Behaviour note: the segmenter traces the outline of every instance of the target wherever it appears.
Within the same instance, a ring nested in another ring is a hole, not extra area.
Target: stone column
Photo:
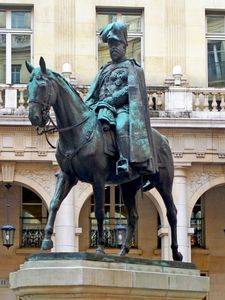
[[[75,225],[74,204],[74,197],[73,188],[68,195],[64,200],[61,205],[56,218],[55,229],[55,252],[74,252],[75,250]]]
[[[161,239],[161,259],[164,260],[170,260],[172,259],[170,245],[169,232],[169,228],[167,227],[161,227],[158,231],[158,235]]]
[[[178,243],[179,251],[182,253],[184,262],[188,262],[190,260],[189,247],[188,236],[188,232],[187,211],[187,190],[186,169],[181,167],[175,167],[174,181],[173,186],[173,192],[174,200],[177,210],[177,229]]]

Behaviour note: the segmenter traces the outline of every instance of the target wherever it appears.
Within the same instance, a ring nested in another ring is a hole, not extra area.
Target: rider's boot
[[[130,175],[129,160],[128,161],[129,145],[129,138],[125,136],[119,137],[117,137],[117,141],[120,157],[116,164],[116,173],[117,175],[128,176]]]

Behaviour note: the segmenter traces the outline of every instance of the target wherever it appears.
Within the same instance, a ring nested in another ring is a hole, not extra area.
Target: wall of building
[[[78,84],[90,84],[93,80],[97,71],[96,7],[144,8],[144,66],[147,85],[163,85],[166,78],[171,76],[173,66],[179,63],[191,86],[207,87],[207,63],[205,15],[206,10],[225,10],[224,0],[165,0],[84,0],[2,0],[1,4],[15,7],[19,4],[33,7],[33,63],[37,66],[40,55],[45,58],[48,68],[61,72],[62,65],[66,62],[70,63]],[[158,126],[160,131],[168,137],[171,146],[176,167],[183,169],[182,181],[187,192],[183,198],[182,206],[186,209],[187,217],[184,233],[188,234],[190,217],[194,205],[200,196],[205,193],[206,217],[206,249],[192,249],[192,259],[202,271],[210,275],[211,281],[211,299],[216,300],[222,300],[225,293],[223,286],[225,278],[224,245],[224,187],[210,189],[219,185],[225,183],[225,155],[224,128],[210,128],[215,126],[222,127],[223,120],[215,123],[210,119],[209,115],[205,115],[209,122],[202,125],[201,120],[159,118],[153,121],[154,126]],[[12,194],[14,199],[12,217],[18,229],[20,212],[19,197],[21,183],[37,192],[49,205],[55,182],[54,173],[58,169],[54,156],[54,151],[49,148],[43,136],[37,136],[35,131],[29,125],[27,118],[22,118],[15,126],[13,122],[14,118],[10,116],[1,122],[0,135],[0,156],[1,164],[0,181],[5,183],[9,180],[13,182]],[[166,210],[161,198],[157,195],[152,202],[147,196],[138,201],[139,218],[138,235],[138,242],[141,251],[135,254],[155,259],[160,253],[155,251],[157,244],[157,208],[162,217],[163,225],[168,239],[168,225],[165,218]],[[91,193],[91,187],[87,184],[78,184],[72,196],[74,200],[74,214],[70,220],[69,226],[84,230],[81,236],[71,234],[75,241],[74,250],[87,250],[89,241],[88,230],[89,218],[87,200]],[[6,278],[9,272],[17,269],[19,264],[23,262],[26,254],[19,249],[19,231],[16,231],[16,245],[8,251],[1,247],[0,252],[0,278]],[[0,188],[0,220],[4,219],[3,206],[4,192]],[[66,216],[62,216],[57,228],[66,227],[65,223]],[[167,256],[162,256],[170,258],[168,246],[164,250]],[[7,291],[0,289],[1,299],[7,299],[2,296]],[[51,136],[51,141],[55,144],[57,136]],[[190,252],[190,245],[185,244],[186,250]],[[63,239],[58,230],[58,241]],[[180,204],[178,196],[174,202]],[[12,126],[6,126],[7,122],[11,122]],[[179,121],[184,122],[180,126]],[[157,194],[154,190],[152,194]]]
[[[171,76],[173,67],[179,64],[191,85],[196,86],[207,86],[207,63],[205,15],[206,10],[224,10],[224,5],[223,1],[217,0],[213,1],[207,0],[196,1],[174,0],[163,1],[156,0],[152,1],[142,0],[138,1],[134,0],[127,0],[123,1],[117,0],[94,0],[79,1],[67,0],[50,0],[47,2],[43,0],[14,0],[12,1],[2,0],[0,4],[21,5],[28,5],[33,6],[33,20],[34,24],[33,47],[33,63],[37,66],[40,56],[44,57],[49,68],[54,70],[60,72],[64,62],[69,62],[76,77],[78,84],[90,84],[95,76],[97,69],[97,50],[96,31],[96,7],[137,8],[144,8],[144,65],[147,85],[163,85],[165,78]],[[82,13],[88,10],[88,14]]]

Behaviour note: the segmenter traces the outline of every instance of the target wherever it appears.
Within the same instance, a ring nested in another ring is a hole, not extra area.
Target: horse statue
[[[104,248],[103,225],[104,218],[105,184],[112,184],[120,185],[124,204],[127,210],[127,221],[128,227],[125,242],[122,246],[119,255],[123,256],[128,253],[132,243],[132,239],[138,217],[135,200],[135,196],[138,190],[143,187],[143,182],[149,181],[151,184],[149,188],[155,187],[161,195],[166,207],[168,220],[171,228],[172,241],[171,246],[173,259],[177,261],[182,261],[182,254],[178,252],[177,237],[177,211],[173,201],[172,192],[172,187],[174,174],[174,170],[172,154],[167,139],[157,131],[153,129],[153,140],[156,148],[159,165],[159,173],[155,175],[143,177],[134,171],[129,177],[124,177],[116,174],[116,163],[117,157],[112,157],[105,153],[105,134],[94,112],[87,107],[76,90],[59,74],[47,69],[44,59],[41,57],[39,63],[40,67],[34,68],[30,63],[26,62],[26,66],[30,73],[30,79],[28,85],[29,107],[29,119],[33,126],[40,128],[46,128],[46,124],[51,120],[54,128],[59,134],[59,138],[56,151],[56,158],[60,167],[60,171],[56,176],[56,185],[54,194],[50,204],[48,220],[45,229],[44,238],[42,244],[42,249],[47,250],[53,248],[53,243],[51,239],[54,224],[57,212],[61,204],[73,186],[77,184],[78,180],[92,184],[95,203],[95,215],[97,220],[98,230],[98,247],[96,251],[97,254],[104,254]],[[52,106],[56,117],[56,124],[54,124],[49,112]]]

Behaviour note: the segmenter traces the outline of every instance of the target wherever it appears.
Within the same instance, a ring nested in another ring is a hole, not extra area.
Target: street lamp
[[[12,245],[13,247],[14,241],[14,239],[15,227],[11,225],[4,225],[1,227],[2,235],[3,246],[7,247],[8,250]]]
[[[10,204],[9,206],[8,195],[9,189],[11,188],[11,184],[7,183],[5,186],[7,190],[6,203],[6,220],[7,224],[2,226],[1,228],[2,236],[3,246],[7,247],[8,250],[14,243],[14,240],[15,228],[13,225],[9,225],[8,208],[9,210]]]
[[[126,236],[126,226],[122,224],[118,224],[115,226],[116,240],[116,245],[118,246],[122,246],[124,244]]]
[[[122,193],[120,187],[119,189],[119,222],[116,224],[115,229],[115,236],[116,244],[117,246],[121,246],[125,244],[124,243],[126,238],[127,227],[123,224],[122,223]]]

